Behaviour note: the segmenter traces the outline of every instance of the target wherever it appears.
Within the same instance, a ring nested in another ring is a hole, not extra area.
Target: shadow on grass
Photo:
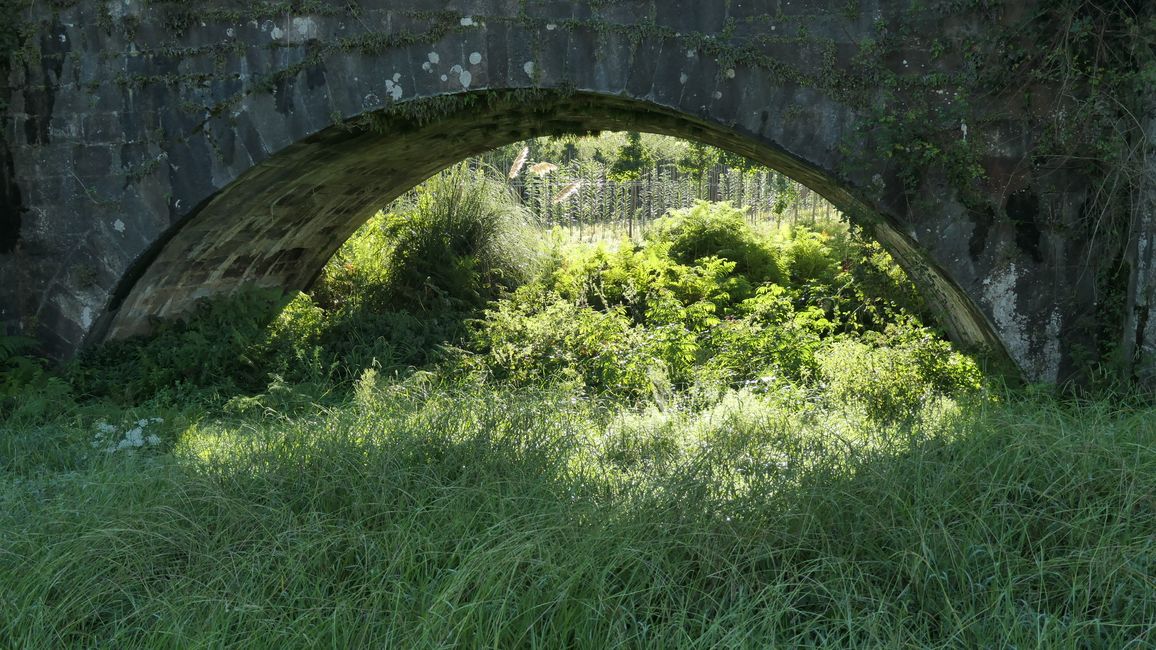
[[[0,622],[0,640],[15,646],[44,644],[154,646],[176,638],[197,645],[269,643],[428,646],[723,647],[816,646],[1021,647],[1143,647],[1156,624],[1155,455],[1151,412],[1122,413],[1101,403],[1074,410],[1040,397],[941,409],[912,429],[872,429],[860,419],[748,396],[700,413],[652,412],[623,415],[560,391],[448,389],[417,379],[397,385],[359,386],[353,405],[292,419],[272,417],[228,424],[199,423],[173,454],[107,455],[78,471],[7,479],[0,527],[11,532],[0,547],[0,598],[13,615]]]
[[[86,352],[65,374],[81,400],[108,399],[126,405],[224,402],[231,398],[262,395],[272,384],[310,386],[333,397],[344,397],[349,386],[368,367],[385,373],[406,372],[433,362],[446,344],[457,344],[466,332],[466,323],[477,311],[441,305],[427,310],[393,310],[372,306],[338,306],[324,310],[303,294],[285,296],[278,290],[256,290],[199,304],[197,312],[184,320],[158,322],[150,336],[109,342]]]

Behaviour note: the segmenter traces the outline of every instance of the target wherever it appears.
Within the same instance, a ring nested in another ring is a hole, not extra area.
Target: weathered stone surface
[[[490,148],[536,135],[630,128],[699,139],[766,163],[817,190],[867,226],[912,274],[957,340],[1004,351],[1030,380],[1054,381],[1080,369],[1097,328],[1099,270],[1120,254],[1081,229],[1091,182],[1072,168],[1039,168],[1031,153],[1049,118],[1045,110],[968,102],[951,94],[951,79],[974,74],[966,51],[938,51],[940,41],[962,43],[1015,17],[919,12],[899,0],[828,0],[713,2],[694,0],[545,1],[481,0],[361,0],[355,13],[339,3],[313,14],[213,2],[190,9],[168,3],[88,1],[63,9],[33,8],[39,56],[11,68],[0,154],[0,319],[7,330],[35,334],[51,353],[66,357],[87,343],[146,331],[151,318],[181,315],[198,299],[254,286],[305,289],[334,250],[376,209],[443,167]],[[979,198],[963,196],[944,167],[904,168],[890,153],[906,151],[885,125],[921,105],[959,121],[935,136],[944,146],[966,145],[985,170]],[[1150,210],[1138,221],[1130,310],[1137,357],[1156,358],[1156,318],[1145,318],[1153,302],[1155,227]],[[901,44],[872,55],[897,23],[909,26]],[[918,89],[886,94],[885,80]]]
[[[1124,358],[1133,361],[1136,373],[1145,384],[1156,385],[1156,88],[1152,88],[1145,99],[1145,110],[1140,117],[1144,124],[1146,138],[1142,145],[1143,162],[1135,200],[1137,204],[1126,259],[1132,268],[1126,313],[1125,338],[1123,342]]]

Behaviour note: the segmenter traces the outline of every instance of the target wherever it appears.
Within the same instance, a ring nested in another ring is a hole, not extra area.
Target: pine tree
[[[620,149],[610,169],[610,177],[617,181],[636,181],[646,172],[652,168],[655,164],[653,155],[643,143],[640,132],[627,132],[627,144]]]

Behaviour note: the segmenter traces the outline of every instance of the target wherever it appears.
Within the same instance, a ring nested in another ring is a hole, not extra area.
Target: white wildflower
[[[161,442],[161,438],[155,434],[146,434],[146,429],[154,425],[163,423],[163,418],[154,417],[138,419],[133,426],[125,431],[119,441],[111,442],[117,438],[118,428],[103,421],[96,424],[97,432],[91,444],[94,449],[103,448],[106,453],[114,453],[120,450],[136,449],[148,446],[158,446]]]

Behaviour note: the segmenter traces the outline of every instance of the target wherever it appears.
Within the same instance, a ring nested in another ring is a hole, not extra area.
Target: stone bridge
[[[2,0],[9,52],[0,52],[0,102],[6,103],[0,147],[0,318],[4,331],[38,337],[46,351],[62,358],[98,341],[145,332],[154,317],[178,317],[201,299],[251,286],[306,289],[338,246],[376,210],[443,167],[491,148],[534,136],[631,129],[694,139],[746,155],[809,185],[871,231],[914,277],[954,339],[1008,357],[1029,380],[1053,381],[1079,375],[1110,354],[1135,376],[1152,379],[1156,350],[1153,187],[1147,153],[1156,128],[1150,96],[1090,82],[1080,33],[1133,35],[1152,19],[1092,3],[871,0],[256,0],[181,2],[168,0]],[[1141,43],[1117,69],[1146,65],[1152,49]],[[1127,151],[1126,172],[1095,163]]]

